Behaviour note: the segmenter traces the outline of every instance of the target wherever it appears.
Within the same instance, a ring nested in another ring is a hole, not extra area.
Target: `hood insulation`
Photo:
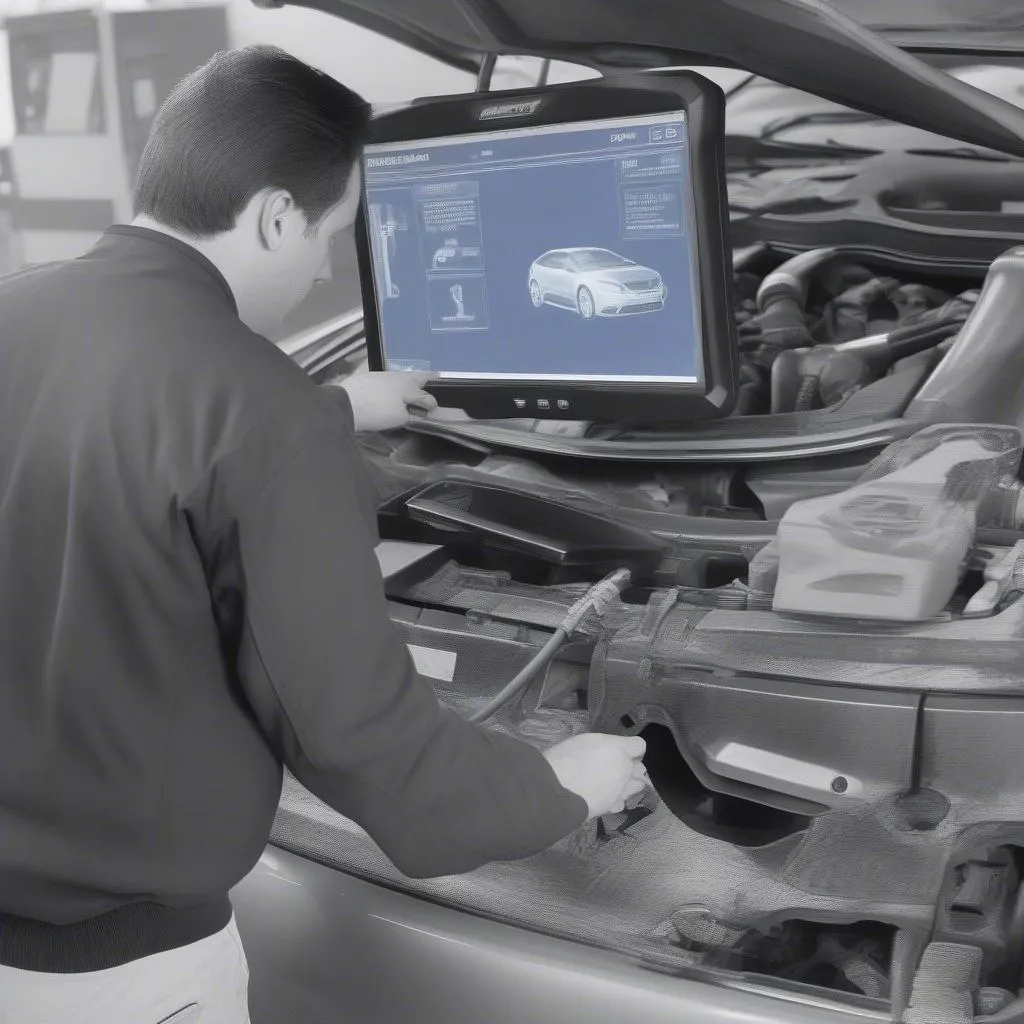
[[[461,67],[474,68],[486,54],[521,54],[542,56],[588,65],[608,73],[623,68],[716,64],[739,67],[835,102],[972,144],[1024,157],[1024,111],[936,70],[866,29],[823,0],[557,0],[334,0],[296,0],[295,4],[336,16]],[[253,0],[259,7],[282,7],[285,0]]]

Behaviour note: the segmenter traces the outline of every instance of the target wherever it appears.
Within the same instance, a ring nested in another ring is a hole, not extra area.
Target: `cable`
[[[756,73],[752,73],[735,84],[724,90],[724,96],[727,100],[731,98],[760,76]]]
[[[951,317],[898,328],[889,333],[868,336],[841,343],[782,351],[776,356],[771,369],[771,410],[774,414],[810,410],[830,405],[886,373],[896,361],[931,349],[960,331],[963,325],[961,318]]]
[[[490,717],[518,693],[527,686],[539,670],[552,660],[556,652],[568,638],[568,633],[560,626],[552,635],[544,646],[516,676],[490,701],[486,705],[469,716],[470,722],[479,723]]]
[[[920,325],[912,334],[909,329],[894,331],[888,339],[895,361],[914,355],[933,347],[956,334],[963,328],[962,319],[946,319]]]
[[[573,634],[584,617],[592,610],[601,616],[630,582],[631,572],[621,567],[590,588],[582,598],[572,605],[563,620],[541,650],[516,675],[501,691],[484,706],[467,717],[470,722],[479,723],[489,718],[527,686],[541,668],[546,666],[569,637]]]

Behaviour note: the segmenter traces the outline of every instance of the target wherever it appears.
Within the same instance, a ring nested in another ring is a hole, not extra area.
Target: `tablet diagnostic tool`
[[[724,184],[724,99],[718,87],[695,73],[654,73],[519,92],[450,97],[421,102],[381,117],[362,161],[363,193],[356,235],[371,369],[430,371],[438,376],[428,387],[442,405],[461,407],[477,418],[531,417],[630,423],[681,422],[726,415],[735,400],[737,359],[730,292],[732,274]]]

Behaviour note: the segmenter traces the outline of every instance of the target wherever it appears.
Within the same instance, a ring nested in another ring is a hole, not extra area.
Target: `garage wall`
[[[205,5],[223,2],[228,12],[232,45],[243,45],[256,42],[275,44],[351,86],[374,103],[398,102],[420,95],[462,91],[474,87],[472,77],[369,32],[318,12],[295,8],[267,11],[259,9],[249,0],[172,0],[174,6]],[[9,15],[92,6],[96,0],[0,0],[0,19]],[[6,60],[6,40],[0,32],[0,143],[10,134]],[[97,0],[110,9],[148,7],[144,0]],[[152,6],[161,6],[158,0]]]

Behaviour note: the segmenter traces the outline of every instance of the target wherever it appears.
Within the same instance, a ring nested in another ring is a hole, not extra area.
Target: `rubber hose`
[[[799,348],[810,347],[813,343],[812,335],[805,321],[803,307],[791,295],[782,295],[771,301],[759,318],[760,336],[761,345],[771,352]]]
[[[810,276],[818,268],[836,255],[837,249],[827,248],[802,253],[781,265],[763,279],[756,295],[756,302],[760,313],[759,322],[765,359],[770,360],[773,352],[813,346],[813,339],[805,320],[805,310]]]
[[[564,628],[559,627],[543,647],[497,695],[482,708],[467,716],[470,722],[479,723],[489,718],[527,686],[532,680],[540,669],[550,662],[559,648],[564,644],[568,635]]]
[[[823,248],[802,253],[792,258],[764,277],[757,293],[757,305],[764,312],[772,302],[783,296],[788,296],[802,309],[806,302],[809,279],[812,273],[838,253],[837,248]]]
[[[949,320],[927,325],[928,329],[912,334],[904,335],[897,330],[890,339],[890,346],[893,351],[893,362],[915,355],[934,347],[943,341],[957,334],[963,326],[963,322],[958,320]]]
[[[801,356],[795,349],[779,353],[771,368],[770,391],[770,408],[772,414],[792,412],[799,390]]]

